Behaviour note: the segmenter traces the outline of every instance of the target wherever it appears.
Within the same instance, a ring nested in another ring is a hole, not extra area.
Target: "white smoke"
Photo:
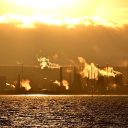
[[[30,84],[30,80],[21,80],[20,85],[21,83],[21,87],[24,87],[26,91],[29,91],[31,88]]]
[[[98,75],[109,77],[114,77],[119,74],[122,74],[119,72],[114,70],[113,67],[106,66],[104,69],[101,69],[94,64],[95,63],[88,64],[83,57],[78,57],[78,58],[80,65],[80,73],[83,78],[86,77],[90,79],[98,79]]]
[[[69,90],[69,84],[67,80],[62,80],[62,86],[64,86],[66,90]],[[60,82],[57,80],[56,79],[53,83],[57,85],[57,86],[61,86]]]
[[[6,86],[8,86],[12,88],[15,88],[15,85],[8,83],[6,83]]]
[[[50,62],[50,60],[45,57],[41,57],[37,59],[40,64],[41,68],[42,69],[46,68],[45,67],[53,69],[56,68],[60,68],[60,66],[61,65]]]

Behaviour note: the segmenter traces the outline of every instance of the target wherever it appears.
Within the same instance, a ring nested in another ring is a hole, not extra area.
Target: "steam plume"
[[[53,69],[56,68],[60,68],[60,66],[61,65],[50,62],[50,60],[44,57],[40,57],[39,59],[38,57],[38,62],[40,63],[41,69],[44,69],[45,67]]]
[[[113,67],[106,66],[104,69],[99,69],[94,63],[88,64],[83,57],[78,57],[78,59],[80,63],[80,73],[83,78],[86,77],[90,79],[98,79],[98,75],[110,77],[112,77],[110,76],[114,77],[119,74],[122,74],[119,72],[114,70]]]
[[[24,87],[26,91],[29,91],[31,88],[30,84],[30,80],[21,80],[21,87]]]
[[[67,89],[65,90],[69,90],[69,85],[68,81],[64,80],[62,82],[63,86]]]
[[[15,88],[15,85],[8,83],[6,83],[6,86],[8,86],[12,88]]]
[[[64,80],[63,79],[62,84],[65,88],[67,90],[69,90],[69,85],[68,81]],[[57,85],[57,86],[61,86],[60,82],[57,80],[56,79],[53,83]]]

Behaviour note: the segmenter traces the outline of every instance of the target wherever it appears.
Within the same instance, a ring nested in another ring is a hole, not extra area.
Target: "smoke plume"
[[[69,90],[69,84],[67,80],[62,80],[62,85],[66,88],[64,89]],[[60,82],[57,80],[56,79],[53,83],[57,85],[57,86],[61,86]]]
[[[112,77],[110,76],[114,77],[119,74],[122,74],[119,72],[114,70],[113,67],[109,67],[108,65],[103,69],[101,69],[93,63],[89,64],[87,63],[83,57],[78,57],[78,58],[80,65],[80,73],[83,78],[86,77],[90,79],[98,79],[98,75],[110,77]]]
[[[41,69],[44,69],[45,67],[53,69],[56,68],[60,68],[60,66],[61,65],[50,62],[50,60],[45,57],[42,57],[38,58],[38,60],[39,64],[40,62]]]
[[[26,91],[29,91],[31,88],[30,84],[30,80],[21,80],[20,84],[21,82],[21,87],[24,87]]]

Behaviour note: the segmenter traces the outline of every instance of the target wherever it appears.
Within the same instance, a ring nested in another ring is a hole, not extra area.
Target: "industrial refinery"
[[[26,66],[22,64],[17,66],[0,66],[0,93],[3,94],[81,94],[100,95],[109,95],[124,94],[128,94],[128,85],[126,79],[128,74],[122,73],[121,68],[117,67],[113,68],[108,65],[104,66],[95,65],[94,63],[88,64],[82,57],[78,57],[79,64],[78,64],[74,66],[61,66],[58,64],[52,63],[46,58],[38,58],[38,63],[39,61],[40,66]],[[117,71],[114,70],[117,69]]]

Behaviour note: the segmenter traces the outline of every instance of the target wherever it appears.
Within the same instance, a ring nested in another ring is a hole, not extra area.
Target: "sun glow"
[[[7,8],[5,5],[5,10],[6,10],[0,17],[0,23],[3,24],[11,24],[17,27],[24,28],[33,28],[37,26],[37,24],[43,24],[59,26],[63,26],[69,28],[73,28],[80,25],[85,26],[93,25],[94,26],[100,25],[110,27],[120,27],[121,24],[112,22],[110,22],[114,20],[111,20],[103,15],[99,14],[102,12],[104,14],[104,9],[102,9],[102,11],[100,7],[104,5],[103,2],[98,2],[98,0],[5,0],[8,4],[10,8]],[[108,3],[107,7],[109,5]]]
[[[110,27],[120,27],[120,26],[112,22],[110,22],[100,17],[96,16],[92,17],[89,17],[85,16],[87,17],[73,18],[57,16],[51,16],[37,15],[29,16],[17,15],[11,14],[7,14],[3,16],[0,16],[0,24],[11,24],[17,27],[22,28],[34,28],[38,25],[36,24],[42,24],[58,26],[62,26],[68,28],[73,28],[77,26],[96,26],[100,25]]]
[[[54,9],[68,6],[73,5],[71,4],[75,3],[76,0],[9,0],[7,1],[15,4],[19,6],[31,8],[44,9]]]
[[[100,23],[109,26],[113,26],[113,23],[110,23],[110,21],[122,25],[127,24],[128,11],[127,7],[128,3],[126,0],[117,0],[119,1],[111,0],[106,0],[108,1],[100,0],[0,0],[0,22],[8,22],[7,19],[2,18],[2,15],[8,14],[15,15],[22,17],[22,21],[21,18],[17,19],[23,22],[22,27],[30,27],[30,28],[34,27],[33,22],[34,21],[35,23],[35,19],[39,21],[44,23],[44,22],[48,24],[62,25],[66,23],[70,24],[69,28],[73,28],[75,23],[75,25],[80,23],[83,22],[83,21],[78,20],[82,18],[86,19],[85,16],[86,16],[88,20],[84,20],[84,24],[84,25],[88,25],[91,24],[95,25]],[[90,22],[93,18],[93,22],[91,23]],[[20,23],[19,25],[15,25],[21,27]],[[28,17],[29,18],[31,19],[29,21]]]

